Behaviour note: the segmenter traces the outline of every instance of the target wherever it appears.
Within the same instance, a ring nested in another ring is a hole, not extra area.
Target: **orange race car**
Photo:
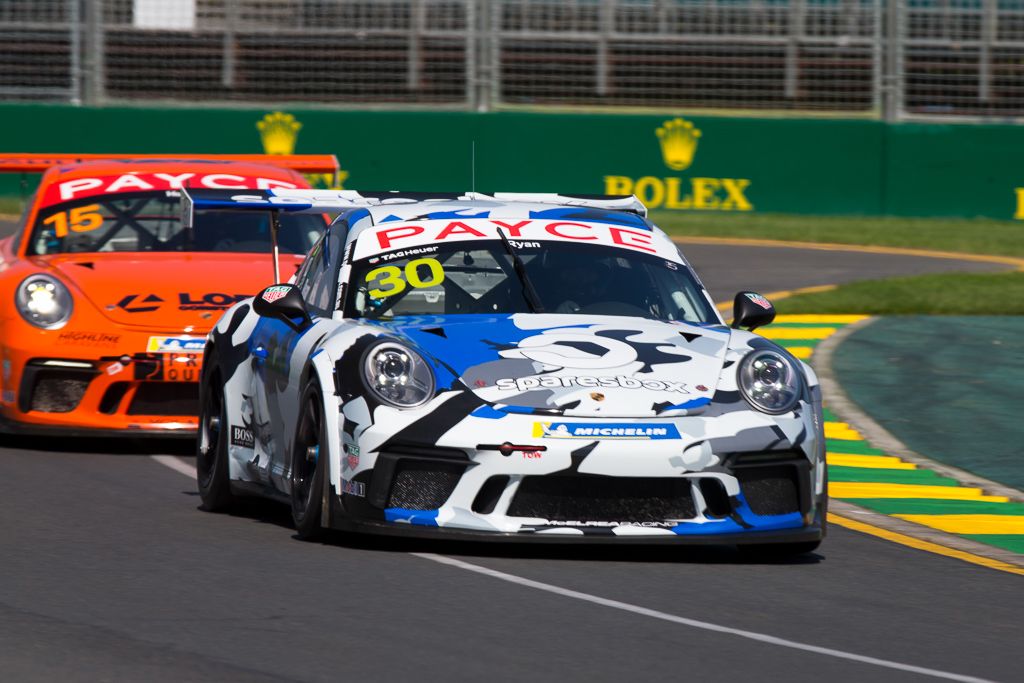
[[[335,174],[339,168],[334,156],[204,156],[148,158],[109,155],[0,155],[0,171],[45,173],[14,234],[0,242],[0,430],[15,432],[55,432],[69,434],[191,435],[196,431],[198,407],[198,381],[205,337],[224,309],[262,289],[277,269],[269,253],[280,251],[281,278],[287,279],[325,227],[325,219],[316,215],[284,215],[276,223],[269,215],[225,212],[198,216],[187,230],[180,224],[180,188],[260,189],[310,186],[300,173]]]

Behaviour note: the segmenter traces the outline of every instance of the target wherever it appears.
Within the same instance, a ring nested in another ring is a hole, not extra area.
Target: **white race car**
[[[636,198],[508,194],[419,195],[296,190],[190,191],[182,200],[185,225],[196,208],[283,212],[339,213],[289,284],[276,284],[227,310],[208,338],[203,366],[197,464],[199,488],[206,510],[225,510],[238,495],[255,494],[289,501],[300,537],[316,536],[324,527],[380,533],[485,539],[572,542],[766,544],[789,553],[813,551],[825,534],[826,483],[820,390],[813,371],[776,344],[748,331],[775,318],[772,304],[752,291],[737,294],[733,329],[724,324],[702,284],[671,240],[648,220]]]

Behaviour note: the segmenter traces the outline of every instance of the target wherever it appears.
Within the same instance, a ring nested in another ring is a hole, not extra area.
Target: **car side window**
[[[296,280],[308,308],[313,312],[324,317],[330,317],[335,310],[337,282],[337,268],[343,255],[344,240],[347,233],[347,224],[337,221],[312,249]]]
[[[321,265],[323,257],[323,250],[327,236],[326,232],[314,245],[307,254],[295,277],[295,284],[300,290],[304,299],[308,305],[311,300],[312,282],[317,270]]]

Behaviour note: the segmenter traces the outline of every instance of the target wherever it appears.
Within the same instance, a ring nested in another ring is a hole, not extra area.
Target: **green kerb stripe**
[[[957,500],[919,499],[856,499],[856,505],[886,514],[991,514],[1024,515],[1024,504],[1018,503],[999,503],[980,501]]]
[[[1024,534],[1009,535],[1005,534],[964,534],[962,536],[979,542],[998,547],[1017,553],[1024,554]]]
[[[832,466],[828,468],[830,482],[858,482],[945,486],[955,487],[960,485],[955,480],[939,475],[932,471],[923,469],[915,470],[890,470],[871,468],[864,468],[837,466]]]
[[[826,439],[826,448],[827,452],[865,455],[887,455],[885,452],[868,446],[865,442],[861,441]]]

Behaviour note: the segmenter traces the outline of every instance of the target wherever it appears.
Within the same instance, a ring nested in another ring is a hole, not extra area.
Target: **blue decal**
[[[479,407],[470,413],[471,417],[486,419],[500,419],[506,417],[508,413],[493,408],[490,404],[486,404]]]
[[[389,508],[384,510],[385,519],[387,522],[404,523],[426,526],[438,526],[437,519],[439,509],[429,510],[416,510],[400,508]]]
[[[632,227],[650,231],[652,224],[644,218],[636,214],[625,212],[580,207],[574,208],[559,207],[555,208],[529,212],[530,218],[539,219],[573,220]]]
[[[711,400],[710,398],[705,397],[695,399],[678,404],[671,405],[663,408],[658,412],[673,410],[691,409],[701,407],[710,404]]]

